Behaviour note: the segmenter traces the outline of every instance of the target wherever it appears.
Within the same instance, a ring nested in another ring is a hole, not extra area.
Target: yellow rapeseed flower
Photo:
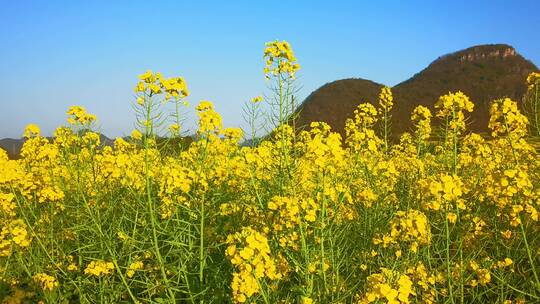
[[[98,277],[107,275],[111,274],[114,269],[115,268],[113,263],[112,262],[108,262],[97,260],[98,261],[94,261],[90,262],[88,266],[84,269],[84,273]]]
[[[48,275],[44,273],[38,273],[32,277],[35,282],[39,284],[42,289],[46,291],[51,291],[57,287],[59,286],[59,284],[57,280],[52,276]]]

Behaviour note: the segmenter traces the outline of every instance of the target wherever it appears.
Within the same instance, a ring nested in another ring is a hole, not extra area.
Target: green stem
[[[533,110],[534,114],[535,124],[537,136],[540,136],[540,122],[539,115],[540,115],[538,107],[540,101],[538,97],[538,93],[540,85],[540,84],[536,84],[538,85],[535,85],[535,94],[533,102],[533,106],[534,108]]]
[[[452,279],[451,267],[450,250],[450,233],[448,219],[448,212],[445,212],[445,219],[446,241],[446,249],[447,271],[447,278],[449,293],[451,303],[455,303],[454,300],[453,290]]]
[[[384,138],[385,148],[385,152],[388,152],[388,112],[386,108],[384,110]]]
[[[520,219],[520,227],[522,235],[526,249],[528,257],[529,262],[531,266],[536,285],[536,289],[540,291],[540,281],[538,276],[533,258],[531,252],[526,235],[526,234],[521,218]]]
[[[160,268],[161,275],[164,281],[167,292],[173,304],[176,303],[175,297],[173,292],[170,288],[170,284],[165,270],[163,258],[159,246],[159,241],[157,235],[157,227],[158,225],[156,217],[156,213],[153,199],[152,198],[152,187],[150,177],[150,173],[149,144],[149,137],[153,135],[152,125],[150,121],[151,117],[152,102],[150,93],[149,99],[147,103],[145,137],[144,145],[145,153],[144,157],[145,165],[146,196],[147,198],[147,207],[149,212],[152,230],[152,235],[153,239],[152,241],[157,260]]]
[[[324,267],[325,262],[324,257],[325,259],[325,232],[327,225],[326,221],[327,209],[327,204],[325,196],[323,195],[322,201],[321,220],[320,242],[321,260],[321,268],[323,279],[323,283],[324,291],[328,293],[326,274]],[[324,179],[324,175],[323,173],[322,180],[323,178],[322,184],[323,190],[322,188],[322,193],[324,193],[325,186]]]
[[[200,204],[200,236],[199,258],[199,278],[200,284],[203,284],[204,276],[205,259],[204,256],[204,232],[205,208],[204,210],[205,203],[204,196],[203,194],[203,198]]]

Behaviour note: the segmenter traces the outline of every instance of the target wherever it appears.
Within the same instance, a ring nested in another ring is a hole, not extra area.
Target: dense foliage
[[[172,137],[180,135],[180,108],[189,92],[182,77],[167,78],[149,71],[141,76],[136,88],[137,98],[134,104],[138,126],[129,139],[118,138],[112,147],[100,148],[100,136],[92,130],[96,117],[77,105],[68,110],[68,125],[57,129],[53,140],[41,136],[38,126],[28,125],[21,160],[11,160],[0,150],[0,293],[3,303],[317,303],[518,303],[540,302],[540,231],[538,211],[540,207],[540,155],[528,142],[528,120],[510,98],[492,101],[489,139],[467,131],[464,115],[474,110],[474,103],[461,91],[439,97],[435,114],[422,105],[410,113],[415,132],[404,134],[397,145],[389,141],[388,127],[394,102],[390,88],[382,88],[378,107],[368,103],[360,104],[347,122],[345,139],[324,123],[312,123],[309,129],[297,133],[289,122],[293,100],[294,76],[299,67],[288,43],[274,41],[265,48],[265,73],[274,87],[269,117],[277,126],[268,138],[255,144],[256,121],[250,120],[253,146],[241,146],[242,130],[222,127],[221,117],[207,100],[195,106],[200,125],[193,143],[163,152],[155,139],[159,130],[169,130]],[[261,113],[268,98],[257,97],[246,104],[254,118]],[[432,136],[432,119],[444,125],[441,138]],[[174,106],[173,116],[164,115],[164,103]],[[538,82],[530,83],[529,90],[537,90]]]

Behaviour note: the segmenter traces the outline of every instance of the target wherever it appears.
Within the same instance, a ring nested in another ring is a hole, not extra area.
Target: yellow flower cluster
[[[412,279],[409,276],[386,268],[381,268],[380,273],[370,275],[367,279],[367,289],[364,295],[357,303],[361,304],[368,303],[384,303],[393,304],[410,303],[410,297],[415,295]]]
[[[410,210],[406,212],[402,211],[398,211],[390,223],[390,233],[374,239],[374,244],[381,244],[384,248],[403,243],[410,243],[410,250],[413,252],[417,252],[419,245],[429,245],[431,240],[431,234],[429,222],[425,214],[417,210]]]
[[[431,119],[432,115],[430,110],[426,107],[422,106],[417,106],[414,110],[411,116],[411,119],[415,126],[416,130],[416,135],[419,140],[425,141],[429,139],[431,135]]]
[[[295,198],[283,197],[275,196],[268,203],[268,208],[271,212],[270,216],[274,223],[271,228],[271,231],[273,231],[279,239],[280,246],[286,247],[290,247],[294,249],[298,249],[298,243],[299,235],[296,229],[298,225],[303,224],[305,226],[316,221],[318,212],[321,207],[312,200],[299,200]]]
[[[352,123],[353,121],[356,126],[363,128],[368,128],[372,126],[378,119],[377,115],[378,113],[376,109],[372,104],[368,103],[361,103],[354,112]]]
[[[278,40],[266,43],[266,46],[264,50],[264,57],[266,61],[266,65],[264,69],[264,73],[268,78],[270,73],[275,76],[282,75],[286,75],[289,77],[294,78],[295,74],[300,68],[292,49],[288,42],[284,41],[276,41]]]
[[[500,184],[503,189],[502,193],[507,196],[511,197],[519,193],[528,196],[532,194],[531,191],[533,186],[526,171],[515,169],[509,169],[504,171],[504,175],[500,178]]]
[[[44,273],[38,273],[32,277],[35,282],[40,285],[41,288],[46,291],[51,291],[57,287],[59,286],[59,284],[55,277],[49,275]]]
[[[0,257],[4,256],[11,256],[11,255],[16,247],[23,248],[29,247],[31,243],[32,239],[31,235],[27,232],[27,226],[22,219],[12,219],[14,220],[3,221],[5,225],[1,228],[0,235]]]
[[[311,129],[308,131],[303,131],[299,137],[302,140],[299,144],[301,150],[302,150],[306,163],[302,164],[306,170],[315,170],[332,174],[338,173],[337,172],[344,167],[345,151],[342,147],[342,141],[341,136],[337,133],[331,132],[329,124],[324,123],[314,122],[310,125]]]
[[[327,272],[329,270],[330,266],[326,260],[321,261],[320,257],[315,257],[314,261],[309,264],[307,268],[308,272],[311,274],[319,273],[320,274]]]
[[[16,207],[15,200],[14,202],[15,196],[11,193],[0,193],[0,215],[3,217],[13,217],[16,215],[15,212]]]
[[[225,140],[229,140],[234,142],[236,143],[240,141],[243,137],[243,133],[242,129],[238,128],[225,128],[222,133]]]
[[[132,139],[137,140],[141,140],[143,136],[143,134],[138,130],[133,130],[131,134],[130,135]]]
[[[144,263],[141,261],[136,261],[130,264],[126,273],[126,276],[129,278],[133,278],[133,277],[135,274],[135,272],[144,268]]]
[[[23,137],[24,136],[26,138],[30,138],[35,137],[40,135],[40,127],[34,124],[30,124],[26,126]]]
[[[378,119],[378,113],[375,107],[369,103],[361,103],[354,112],[354,117],[346,120],[345,124],[346,138],[347,143],[354,151],[368,151],[369,154],[377,151],[382,143],[382,140],[377,136],[372,128]]]
[[[462,196],[463,196],[465,189],[460,177],[455,175],[441,174],[440,175],[432,177],[426,180],[421,180],[420,183],[424,197],[425,207],[434,211],[443,210],[453,210],[451,206],[456,206],[461,209],[466,209],[465,201]]]
[[[188,204],[187,195],[191,189],[192,182],[195,178],[195,174],[187,168],[181,165],[177,160],[169,159],[167,165],[163,167],[160,173],[159,186],[160,188],[159,195],[162,200],[162,204],[160,208],[162,218],[169,218],[173,215],[174,211],[177,207],[177,204]]]
[[[80,106],[73,106],[68,109],[67,113],[68,117],[68,123],[72,125],[80,124],[81,125],[86,126],[90,124],[96,120],[96,116],[93,114],[89,114],[84,107]]]
[[[233,300],[237,303],[243,303],[260,291],[261,280],[265,278],[272,280],[276,280],[281,278],[282,274],[278,271],[275,260],[272,256],[267,238],[261,233],[250,227],[245,227],[240,232],[227,236],[227,242],[228,246],[225,253],[228,258],[235,267],[236,271],[233,275],[233,279],[231,284]]]
[[[503,268],[508,267],[512,265],[513,265],[513,260],[507,257],[502,260],[497,262],[496,265],[499,268]]]
[[[113,263],[111,262],[107,262],[99,260],[95,261],[90,262],[84,270],[84,273],[87,274],[98,277],[112,274],[112,272],[115,268]]]
[[[465,124],[465,120],[464,111],[469,112],[473,112],[474,105],[466,95],[460,91],[455,93],[451,93],[441,96],[435,105],[435,108],[438,109],[437,116],[438,117],[446,120],[448,128],[456,135],[461,134],[466,128]]]
[[[490,118],[488,127],[492,130],[492,136],[496,137],[504,135],[510,135],[516,139],[523,137],[527,132],[528,118],[521,114],[518,109],[517,103],[508,98],[494,100],[491,105],[490,112]]]
[[[136,86],[135,91],[136,93],[148,92],[148,95],[155,95],[160,94],[164,92],[166,100],[173,98],[177,100],[183,98],[187,97],[189,94],[185,80],[181,77],[172,77],[167,79],[163,77],[161,73],[153,73],[150,69],[139,77],[140,80]],[[141,97],[140,101],[137,102],[140,104],[144,104],[144,97]]]
[[[32,176],[26,173],[24,169],[24,165],[19,161],[9,160],[5,151],[0,150],[0,246],[0,257],[10,257],[17,249],[22,251],[30,246],[33,238],[29,231],[26,221],[18,217],[18,202],[34,195],[36,188],[32,180]],[[32,136],[39,136],[39,128],[32,126],[31,131]],[[31,138],[26,141],[31,142],[35,138]]]
[[[478,265],[479,264],[474,261],[470,261],[469,265],[471,269],[475,274],[477,278],[476,279],[472,279],[470,283],[472,287],[477,287],[478,283],[483,286],[484,286],[491,282],[491,274],[489,270],[490,269],[483,268]]]
[[[201,101],[196,107],[198,118],[199,116],[199,125],[198,134],[203,135],[207,135],[211,134],[218,133],[222,130],[222,121],[221,117],[214,109],[214,105],[209,101]]]
[[[385,86],[381,90],[381,91],[379,95],[379,105],[381,109],[385,112],[387,112],[391,110],[393,106],[393,96],[392,92],[390,88]]]
[[[532,220],[538,220],[537,212],[538,204],[534,198],[539,194],[534,192],[536,187],[530,172],[529,164],[510,166],[501,160],[500,167],[492,168],[491,173],[481,182],[485,188],[485,195],[489,202],[497,207],[501,215],[507,217],[512,226],[518,226],[521,221],[520,217],[524,211],[530,214]],[[511,155],[512,159],[515,156]]]
[[[422,263],[418,263],[418,264],[407,269],[406,273],[411,279],[416,287],[416,291],[417,299],[421,300],[421,303],[431,304],[436,303],[436,298],[438,293],[436,284],[439,283],[444,282],[446,279],[442,273],[436,274],[430,272],[426,266]]]
[[[533,72],[529,74],[526,81],[528,86],[528,89],[531,90],[536,87],[540,87],[540,73],[536,72]]]

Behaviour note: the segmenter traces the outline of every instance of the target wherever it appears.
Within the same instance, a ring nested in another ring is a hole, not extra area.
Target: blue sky
[[[390,85],[406,80],[441,55],[475,45],[489,43],[507,43],[512,45],[524,56],[540,66],[540,1],[486,1],[399,1],[88,1],[2,1],[0,18],[0,137],[20,137],[26,124],[37,123],[47,135],[59,125],[65,124],[65,112],[70,105],[82,105],[98,116],[100,129],[108,136],[128,135],[133,128],[134,116],[131,106],[137,76],[148,69],[161,72],[166,76],[184,76],[192,94],[188,98],[192,106],[187,112],[187,125],[193,125],[195,118],[193,106],[202,99],[212,100],[222,115],[226,126],[243,126],[241,111],[243,102],[268,91],[262,72],[263,65],[262,52],[265,42],[277,39],[290,41],[302,68],[298,75],[301,84],[300,99],[327,82],[350,77],[359,77]]]

